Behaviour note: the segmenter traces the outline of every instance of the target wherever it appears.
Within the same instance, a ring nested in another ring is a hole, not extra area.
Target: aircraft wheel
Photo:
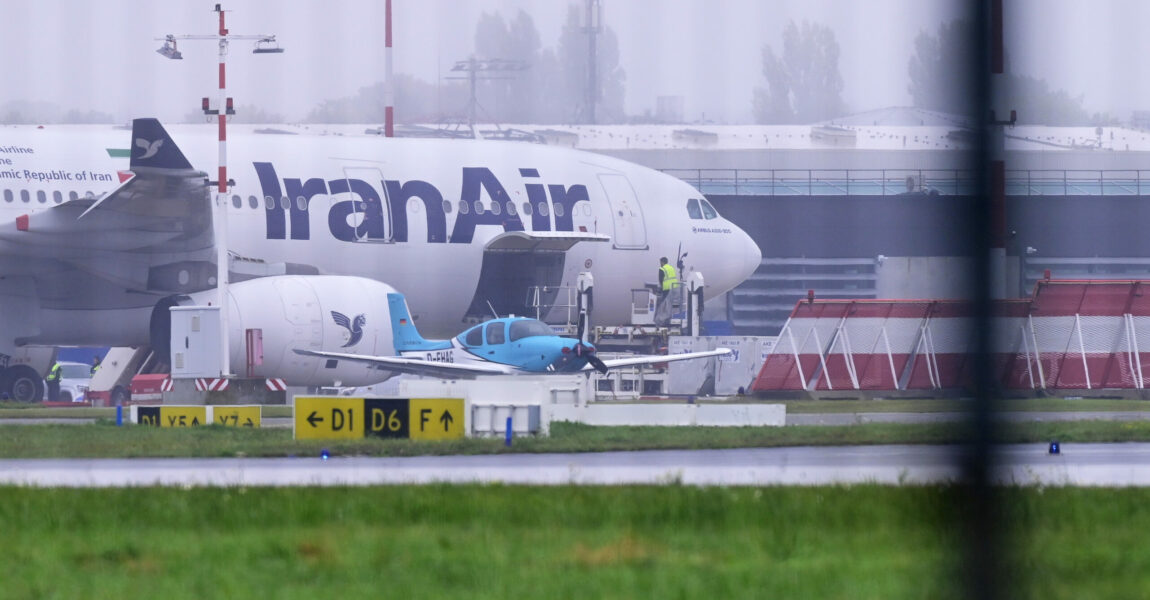
[[[45,388],[45,383],[36,371],[24,364],[6,369],[0,377],[0,392],[6,393],[11,400],[23,403],[39,402],[44,398]]]

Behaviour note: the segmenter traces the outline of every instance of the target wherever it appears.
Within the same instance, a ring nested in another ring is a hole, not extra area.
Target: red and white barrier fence
[[[798,301],[751,389],[756,392],[859,390],[938,390],[963,388],[972,380],[975,316],[971,302],[951,300],[810,300]],[[1042,280],[1030,299],[996,301],[992,304],[990,349],[995,378],[1007,389],[1145,389],[1144,373],[1150,370],[1150,281],[1114,281]]]

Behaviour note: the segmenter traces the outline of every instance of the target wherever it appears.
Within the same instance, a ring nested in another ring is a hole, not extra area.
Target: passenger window
[[[250,209],[259,209],[259,199],[253,195],[251,195],[248,200]]]
[[[75,191],[70,191],[69,194],[69,199],[70,201],[74,201],[78,199],[78,193]]]
[[[484,213],[484,206],[480,200],[474,200],[474,210],[477,215]]]
[[[473,347],[482,345],[483,341],[483,326],[476,326],[466,333],[464,342],[466,346]]]
[[[704,218],[709,220],[714,219],[718,217],[717,212],[706,200],[701,200]]]
[[[693,198],[688,200],[687,207],[688,214],[691,219],[702,219],[702,213],[699,204],[698,200]]]
[[[450,214],[452,211],[452,203],[445,199],[442,203],[442,209],[445,214]]]
[[[21,201],[26,203],[30,202],[30,195],[28,191],[29,190],[22,190],[20,191]]]
[[[522,210],[523,214],[527,216],[531,216],[533,211],[532,210],[532,205],[528,202],[524,202],[522,206]]]
[[[242,198],[238,195],[233,195],[232,199],[232,203],[235,208],[242,208],[243,203],[242,202]]]
[[[564,205],[556,203],[554,207],[554,212],[557,217],[563,217],[565,213]]]
[[[549,216],[549,212],[548,205],[544,202],[538,202],[538,213],[543,217]]]
[[[511,201],[506,202],[506,209],[508,214],[512,216],[516,216],[517,212],[516,205]]]
[[[505,339],[504,331],[505,327],[505,322],[495,322],[493,323],[489,323],[486,327],[486,340],[489,345],[504,343]]]
[[[276,202],[274,198],[270,196],[265,196],[265,208],[270,211],[276,208]]]
[[[469,205],[466,201],[460,199],[459,204],[459,214],[469,214],[470,210]]]
[[[496,201],[493,201],[491,207],[491,212],[495,215],[500,215],[502,211],[502,208],[500,203]]]
[[[42,204],[47,202],[47,196],[44,190],[37,190],[37,201]]]
[[[308,200],[303,196],[297,196],[296,202],[296,206],[299,211],[306,211],[307,209]]]
[[[63,202],[63,197],[61,192],[57,190],[53,192],[53,199],[54,203],[59,204]]]
[[[282,196],[280,200],[280,206],[282,210],[289,210],[291,205],[290,199],[286,196]]]
[[[9,202],[9,203],[13,202],[14,198],[13,194],[11,189],[4,189],[4,198],[5,202]]]

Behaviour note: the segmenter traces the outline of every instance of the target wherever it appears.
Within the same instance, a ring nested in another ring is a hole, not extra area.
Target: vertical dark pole
[[[512,444],[513,432],[512,422],[512,417],[508,416],[506,420],[505,441],[505,446],[509,448]]]
[[[998,495],[991,478],[994,465],[994,433],[993,405],[997,387],[991,358],[993,334],[993,298],[1004,283],[1000,278],[1002,210],[999,189],[1004,175],[1000,150],[995,141],[1001,139],[1001,128],[991,117],[993,90],[1001,66],[1002,0],[982,0],[976,4],[970,59],[970,104],[981,123],[975,160],[977,185],[966,221],[974,287],[972,293],[975,310],[973,341],[973,403],[969,423],[968,440],[962,458],[964,482],[958,489],[957,507],[959,524],[966,537],[963,580],[969,584],[968,597],[990,599],[1014,596],[1002,588],[1005,556],[1001,542],[1004,536]]]

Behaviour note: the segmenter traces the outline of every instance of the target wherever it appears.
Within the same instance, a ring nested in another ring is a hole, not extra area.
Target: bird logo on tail
[[[135,141],[136,146],[144,149],[144,154],[138,158],[140,160],[144,160],[150,158],[156,154],[162,145],[164,140],[160,139],[150,142],[146,140],[138,137]]]

